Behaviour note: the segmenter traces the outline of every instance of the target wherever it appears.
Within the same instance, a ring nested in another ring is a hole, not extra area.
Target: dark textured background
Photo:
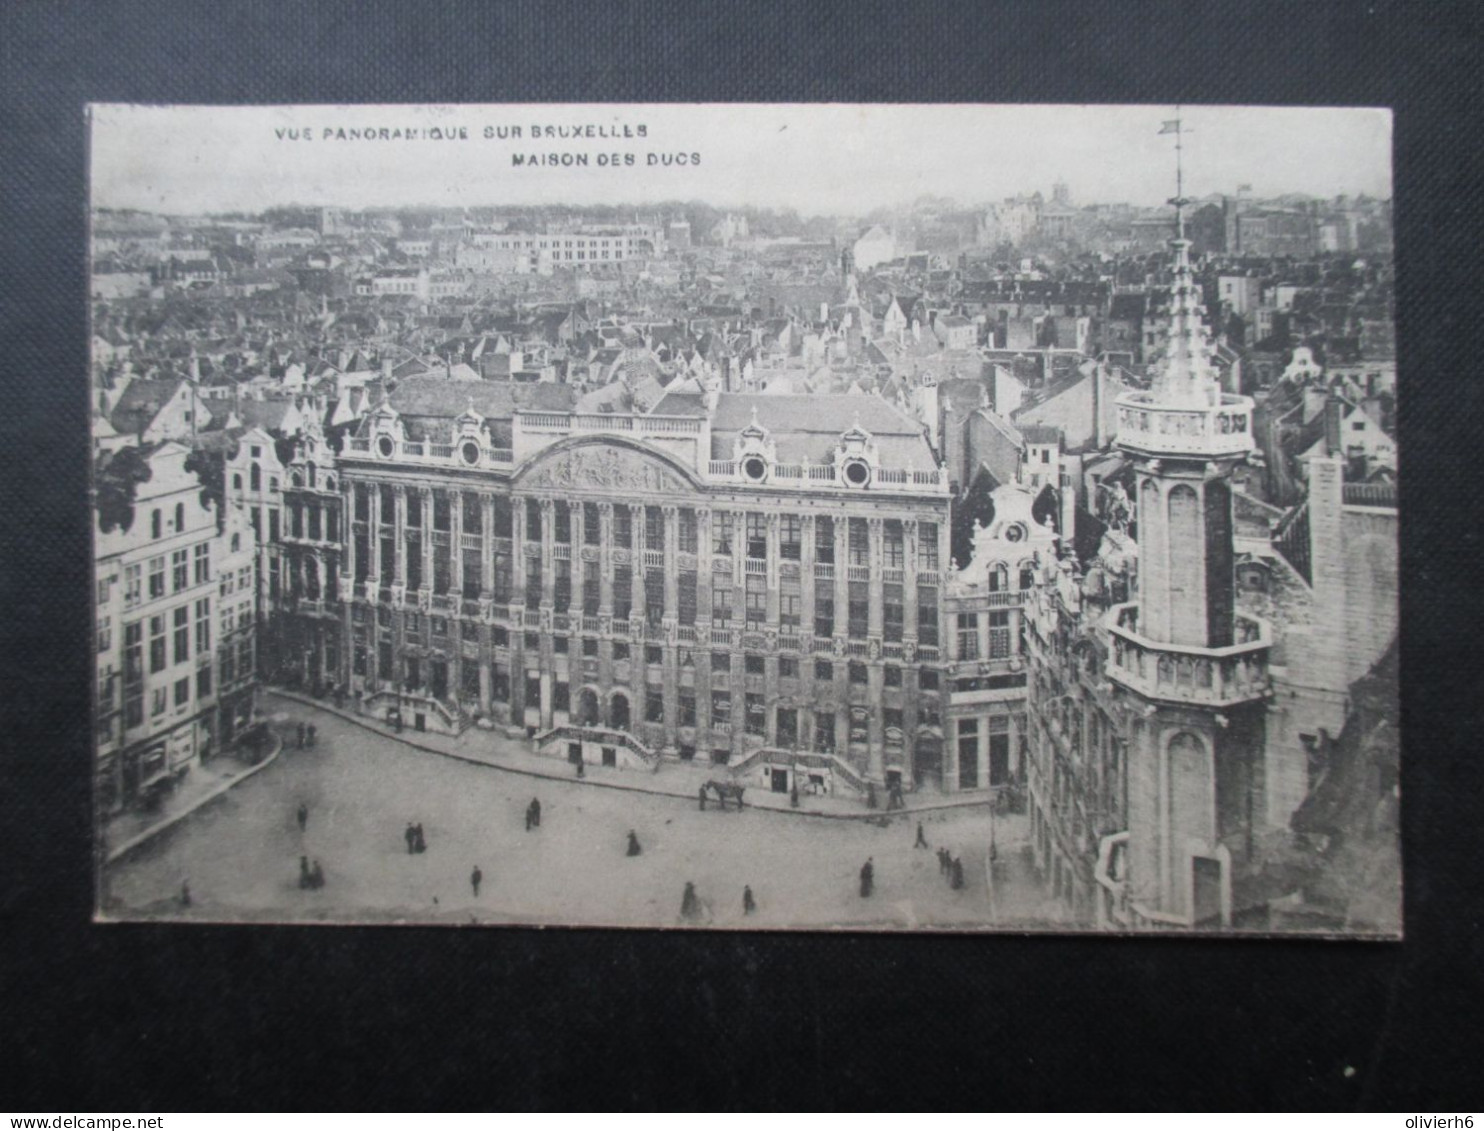
[[[1480,872],[1478,462],[1482,365],[1478,343],[1480,7],[1464,3],[812,3],[747,5],[211,2],[7,2],[0,13],[0,240],[0,463],[7,558],[0,570],[5,769],[0,781],[1,1104],[39,1111],[435,1107],[1146,1107],[1304,1107],[1445,1110],[1479,1106]],[[636,932],[90,926],[87,708],[89,657],[83,103],[89,100],[207,103],[385,101],[1103,101],[1394,105],[1402,376],[1406,932],[1404,944],[937,937],[694,935]]]

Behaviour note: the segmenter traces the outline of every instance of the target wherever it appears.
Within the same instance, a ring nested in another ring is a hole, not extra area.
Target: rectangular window
[[[493,582],[494,586],[493,599],[496,604],[505,605],[511,601],[512,575],[511,556],[507,553],[495,553],[493,563]]]
[[[747,734],[762,737],[766,735],[767,714],[763,695],[759,693],[745,693],[745,730]]]
[[[272,508],[268,511],[269,519],[269,538],[270,542],[276,542],[280,541],[280,512],[278,508]],[[360,560],[364,561],[364,555]]]
[[[731,621],[733,607],[733,595],[731,587],[713,583],[712,596],[712,621],[724,626]]]
[[[766,515],[760,512],[746,512],[746,519],[747,557],[759,560],[766,559],[767,551],[767,542],[766,538],[767,520]]]
[[[958,659],[963,660],[974,660],[979,658],[978,618],[976,613],[960,613],[957,617],[958,641]]]
[[[797,709],[779,707],[776,712],[776,745],[783,747],[794,747],[798,741]]]
[[[494,499],[494,536],[500,538],[513,538],[513,518],[511,501],[508,497],[499,496]]]
[[[537,558],[526,558],[526,582],[524,599],[526,607],[534,609],[541,604],[542,588],[541,559]]]
[[[212,694],[212,668],[209,663],[197,669],[197,697],[203,700]]]
[[[150,618],[150,673],[157,673],[165,669],[166,663],[165,619],[162,614]]]
[[[868,683],[868,670],[866,664],[855,662],[848,663],[848,675],[849,683],[855,685],[864,685]]]
[[[827,638],[833,635],[834,629],[834,602],[832,596],[821,596],[816,589],[815,610],[815,623],[814,632],[817,637]]]
[[[615,546],[626,548],[632,546],[633,536],[633,526],[632,511],[630,506],[620,504],[614,506],[613,515],[613,542]]]
[[[730,672],[730,654],[725,652],[713,652],[711,655],[711,670],[714,672]]]
[[[685,553],[693,554],[697,553],[697,520],[695,510],[688,508],[682,508],[679,513],[678,529],[679,551]]]
[[[97,652],[104,653],[111,648],[111,625],[108,617],[98,618],[96,623],[97,637]]]
[[[779,520],[780,542],[780,559],[798,561],[801,557],[802,527],[802,516],[794,514],[782,514]]]
[[[620,620],[626,620],[630,618],[632,610],[633,575],[630,567],[624,566],[614,568],[613,590],[614,616]]]
[[[744,670],[746,674],[760,676],[765,674],[765,666],[764,657],[760,655],[750,653],[745,655],[744,660]]]
[[[931,570],[938,570],[939,564],[938,528],[936,523],[926,522],[920,522],[918,528],[918,560],[919,568]]]
[[[978,742],[978,719],[960,719],[957,724],[958,738],[959,788],[976,788],[979,783]]]
[[[295,501],[290,505],[290,526],[291,536],[296,539],[304,537],[303,508],[301,502]],[[383,507],[381,518],[383,526],[389,524],[391,512],[389,508]]]
[[[601,595],[601,585],[599,577],[595,574],[595,563],[590,563],[584,568],[583,583],[583,613],[588,616],[597,616],[599,611]]]
[[[801,627],[802,607],[802,596],[799,578],[782,578],[780,582],[780,600],[779,623],[782,632],[797,633]]]
[[[173,663],[185,663],[189,658],[190,628],[190,610],[188,606],[181,606],[173,611]]]
[[[582,505],[582,544],[595,546],[600,544],[601,535],[600,512],[597,504],[589,502]]]
[[[658,569],[647,569],[644,575],[645,607],[645,620],[652,625],[659,625],[662,621],[664,612],[665,588],[663,571]]]
[[[321,540],[322,535],[321,516],[321,508],[315,504],[310,504],[307,509],[308,513],[308,538],[317,541]]]
[[[745,577],[745,622],[748,629],[760,628],[766,621],[767,590],[765,577],[750,574]]]
[[[678,726],[683,727],[696,727],[697,719],[696,711],[697,707],[696,696],[693,689],[681,689],[678,696]]]
[[[904,616],[903,597],[903,587],[898,584],[885,584],[883,588],[883,634],[885,642],[900,643],[903,638],[903,620]]]
[[[869,582],[848,582],[848,634],[851,639],[860,640],[865,638],[868,630],[869,614]]]
[[[834,526],[835,520],[831,517],[818,515],[815,519],[815,560],[821,563],[830,564],[834,563],[834,541],[835,537]]]
[[[678,581],[678,622],[683,625],[694,625],[697,618],[697,575],[690,572],[680,574]]]
[[[888,568],[903,568],[904,546],[903,524],[898,520],[885,520],[883,527],[883,540],[884,566]]]
[[[1012,653],[1011,631],[1009,626],[1010,614],[1005,610],[989,612],[989,655],[991,659],[1008,658]]]
[[[161,687],[153,689],[151,699],[151,718],[164,714],[168,706],[168,693],[166,688]]]
[[[920,644],[936,647],[939,643],[939,626],[938,591],[936,587],[919,587],[917,592],[918,606],[918,639]]]
[[[189,586],[189,553],[185,548],[171,552],[173,592],[180,592]]]
[[[194,580],[196,584],[203,584],[210,581],[210,544],[204,542],[197,545],[194,550]]]
[[[731,697],[729,691],[713,691],[711,701],[711,721],[714,728],[724,729],[730,727],[731,721]]]
[[[664,723],[663,687],[658,685],[648,684],[645,690],[645,721],[651,723]]]
[[[138,605],[142,599],[142,567],[137,564],[125,566],[124,576],[125,582],[124,592],[125,608],[132,608]]]
[[[176,681],[174,687],[174,705],[178,708],[186,706],[190,700],[190,689],[191,683],[190,678],[186,677]]]
[[[919,689],[923,691],[937,691],[939,687],[939,673],[934,670],[924,668],[919,670],[918,677]]]
[[[149,560],[149,596],[151,600],[162,598],[166,592],[166,579],[165,575],[166,561],[164,555]]]
[[[446,491],[434,490],[433,495],[433,530],[447,532],[451,530],[451,516],[452,510],[450,498]]]
[[[558,502],[554,508],[554,543],[567,545],[571,543],[571,529],[572,525],[571,514],[571,505],[564,502]]]
[[[572,562],[567,559],[559,559],[554,562],[555,577],[554,590],[554,607],[559,610],[567,610],[572,605]],[[565,510],[564,506],[559,509]]]
[[[835,747],[835,714],[831,711],[816,711],[814,715],[814,747],[821,751],[833,751]]]
[[[869,561],[869,533],[866,520],[862,518],[849,518],[848,523],[848,545],[849,565],[867,565]]]
[[[657,506],[645,506],[644,511],[644,545],[645,549],[663,551],[665,547],[665,524],[663,510]]]
[[[733,552],[733,523],[734,515],[727,511],[714,511],[711,519],[712,535],[712,547],[714,555],[731,556]]]
[[[814,680],[821,682],[829,682],[833,681],[834,675],[834,667],[832,662],[827,660],[814,660]]]
[[[900,688],[902,685],[902,669],[894,665],[886,665],[883,670],[883,682],[885,687],[890,688]]]

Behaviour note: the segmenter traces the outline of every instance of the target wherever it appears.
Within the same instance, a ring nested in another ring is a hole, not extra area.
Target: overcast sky
[[[931,194],[975,205],[1068,182],[1075,202],[1159,204],[1174,193],[1173,137],[1159,135],[1160,123],[1175,116],[1170,106],[801,105],[546,105],[487,106],[160,107],[109,105],[92,107],[92,193],[95,206],[181,213],[252,211],[288,203],[353,207],[429,205],[624,204],[695,199],[721,207],[792,207],[805,214],[857,215]],[[1186,193],[1228,192],[1247,182],[1259,198],[1290,193],[1391,195],[1391,118],[1388,110],[1196,106],[1184,109]],[[466,130],[466,140],[337,140],[325,130]],[[531,140],[536,126],[605,127],[647,136]],[[513,167],[515,154],[587,154],[587,167]],[[486,128],[521,127],[520,138],[485,138]],[[699,155],[699,164],[649,164],[674,154]],[[632,155],[633,165],[599,165],[599,155]],[[279,131],[306,130],[311,140],[291,140]]]

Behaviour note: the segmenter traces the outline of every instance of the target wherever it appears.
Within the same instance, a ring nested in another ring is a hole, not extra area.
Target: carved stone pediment
[[[636,448],[614,444],[594,443],[559,449],[549,454],[538,455],[529,468],[520,475],[519,482],[522,487],[546,487],[564,490],[574,488],[595,488],[626,492],[658,493],[693,490],[693,484],[678,470],[663,459]]]

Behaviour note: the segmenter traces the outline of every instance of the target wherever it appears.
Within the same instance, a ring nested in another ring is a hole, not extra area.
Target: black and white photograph
[[[1397,378],[1390,110],[1286,106],[893,104],[97,105],[87,107],[91,464],[96,650],[92,698],[95,919],[100,922],[602,927],[740,931],[1025,932],[1395,939],[1401,936]]]

